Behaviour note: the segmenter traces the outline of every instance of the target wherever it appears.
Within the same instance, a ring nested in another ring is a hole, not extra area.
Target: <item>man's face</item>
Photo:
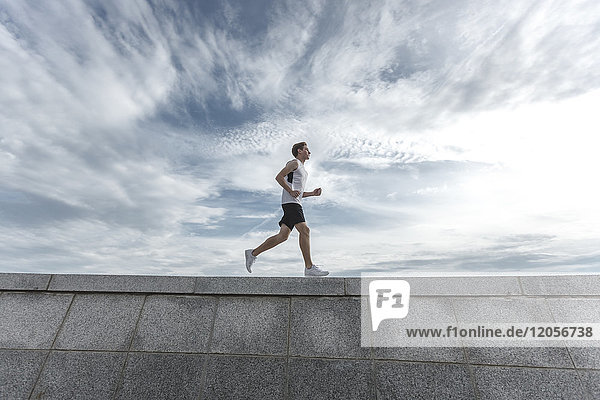
[[[306,144],[303,148],[298,151],[298,154],[299,158],[302,157],[306,160],[309,159],[311,153],[310,152],[307,145]]]

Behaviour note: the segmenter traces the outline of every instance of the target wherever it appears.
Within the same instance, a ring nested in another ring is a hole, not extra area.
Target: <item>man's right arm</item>
[[[300,192],[296,190],[292,190],[292,188],[286,183],[285,179],[288,174],[298,168],[298,161],[294,160],[288,162],[284,168],[278,173],[275,179],[280,185],[285,190],[293,197],[298,197],[300,194]]]

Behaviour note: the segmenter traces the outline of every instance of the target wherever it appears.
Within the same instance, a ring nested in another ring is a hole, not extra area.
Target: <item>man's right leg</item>
[[[251,254],[256,257],[257,256],[265,251],[270,249],[286,241],[288,238],[291,232],[290,228],[285,225],[286,224],[281,224],[279,233],[268,238],[259,246],[253,250]]]

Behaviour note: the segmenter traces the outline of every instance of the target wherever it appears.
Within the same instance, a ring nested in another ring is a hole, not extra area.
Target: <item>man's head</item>
[[[310,154],[310,152],[306,143],[307,142],[301,142],[293,145],[292,150],[292,154],[293,154],[295,158],[302,159],[303,161],[309,158]]]

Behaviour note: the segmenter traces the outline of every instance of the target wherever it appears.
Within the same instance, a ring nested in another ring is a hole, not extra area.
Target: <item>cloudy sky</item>
[[[243,249],[255,247],[279,229],[281,189],[273,178],[291,157],[291,144],[307,140],[310,150],[308,190],[322,186],[323,196],[305,199],[304,206],[312,237],[313,259],[337,276],[355,276],[363,272],[600,272],[600,135],[600,3],[596,0],[515,0],[500,2],[490,0],[338,1],[99,1],[67,0],[49,2],[0,0],[0,272],[210,275],[245,275]],[[297,276],[303,272],[296,232],[287,242],[258,258],[256,276]]]

